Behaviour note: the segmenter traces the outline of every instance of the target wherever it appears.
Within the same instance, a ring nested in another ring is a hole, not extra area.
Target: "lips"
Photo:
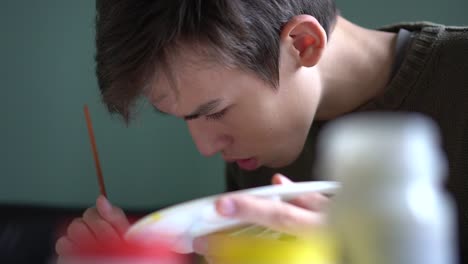
[[[228,163],[236,163],[241,169],[251,171],[256,169],[259,167],[260,167],[258,159],[254,157],[247,158],[243,159],[235,158],[231,158],[224,156],[223,155],[223,159]]]
[[[246,159],[239,159],[235,160],[235,161],[240,168],[246,170],[250,171],[254,170],[258,168],[258,160],[254,158],[248,158]]]

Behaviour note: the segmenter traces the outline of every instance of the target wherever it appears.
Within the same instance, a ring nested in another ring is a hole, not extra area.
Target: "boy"
[[[269,184],[271,176],[279,172],[295,181],[314,180],[321,176],[312,174],[316,136],[326,121],[357,111],[414,111],[430,116],[439,125],[443,138],[442,142],[448,158],[450,171],[447,186],[457,203],[461,254],[465,251],[468,220],[468,213],[462,203],[467,200],[468,144],[464,136],[468,131],[468,113],[465,103],[468,98],[468,28],[418,23],[396,25],[378,30],[370,30],[359,26],[339,16],[333,0],[192,0],[165,1],[97,0],[97,75],[104,102],[111,112],[118,113],[128,122],[131,118],[133,102],[142,94],[158,111],[184,119],[200,153],[207,156],[220,153],[227,162],[226,171],[228,191]],[[327,199],[317,193],[298,198],[293,204],[279,203],[247,196],[223,197],[217,201],[218,212],[227,217],[234,217],[290,233],[324,222],[324,216],[320,211]],[[101,197],[97,200],[97,209],[88,209],[82,218],[70,224],[68,235],[57,242],[57,252],[63,256],[78,246],[80,238],[115,239],[129,226],[123,212]],[[200,239],[195,244],[196,251],[210,258],[209,239]],[[288,179],[278,174],[273,177],[273,183],[288,183]]]

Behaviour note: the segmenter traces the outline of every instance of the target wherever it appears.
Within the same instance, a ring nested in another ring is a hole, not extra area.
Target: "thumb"
[[[218,198],[216,205],[217,212],[222,216],[230,218],[235,218],[247,223],[259,225],[273,229],[278,231],[301,236],[305,235],[311,227],[320,226],[324,223],[324,217],[321,213],[311,211],[283,202],[247,195],[242,195],[228,195]]]
[[[96,207],[99,214],[103,219],[109,223],[121,234],[125,233],[129,227],[129,222],[125,214],[122,209],[117,207],[113,206],[105,196],[101,195],[96,199]]]
[[[279,173],[276,173],[272,178],[272,184],[276,185],[291,184],[293,183],[290,179],[283,175]]]

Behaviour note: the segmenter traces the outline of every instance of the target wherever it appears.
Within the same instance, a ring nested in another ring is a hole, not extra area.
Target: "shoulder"
[[[401,28],[411,31],[420,31],[424,29],[441,30],[449,29],[450,30],[456,31],[460,31],[462,32],[468,30],[468,26],[445,25],[443,24],[435,23],[427,21],[418,21],[414,22],[403,22],[390,24],[382,26],[376,29],[384,31],[398,32]]]
[[[445,49],[456,51],[458,55],[464,54],[468,57],[468,27],[450,26],[446,26],[441,32],[439,36],[438,40]]]
[[[417,52],[411,54],[421,60],[425,58],[427,62],[431,62],[425,66],[436,65],[440,71],[441,67],[449,70],[455,68],[468,68],[468,26],[454,26],[438,24],[430,22],[405,22],[386,26],[381,28],[381,30],[388,31],[393,31],[398,32],[401,28],[413,32],[414,38],[414,42],[411,48]]]
[[[468,26],[456,26],[439,24],[425,21],[419,22],[406,22],[398,23],[382,26],[377,30],[392,32],[397,32],[401,29],[405,29],[409,31],[419,33],[430,34],[434,36],[438,41],[451,42],[464,42],[468,41]]]

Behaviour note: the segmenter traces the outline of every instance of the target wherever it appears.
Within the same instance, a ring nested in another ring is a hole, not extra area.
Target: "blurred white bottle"
[[[446,174],[446,161],[440,146],[438,130],[434,123],[429,119],[420,115],[412,114],[380,113],[364,113],[350,115],[334,122],[324,129],[319,140],[319,173],[329,179],[342,181],[342,188],[333,199],[329,214],[331,226],[336,233],[343,255],[344,263],[355,264],[456,264],[455,218],[452,200],[444,190],[443,184]]]

